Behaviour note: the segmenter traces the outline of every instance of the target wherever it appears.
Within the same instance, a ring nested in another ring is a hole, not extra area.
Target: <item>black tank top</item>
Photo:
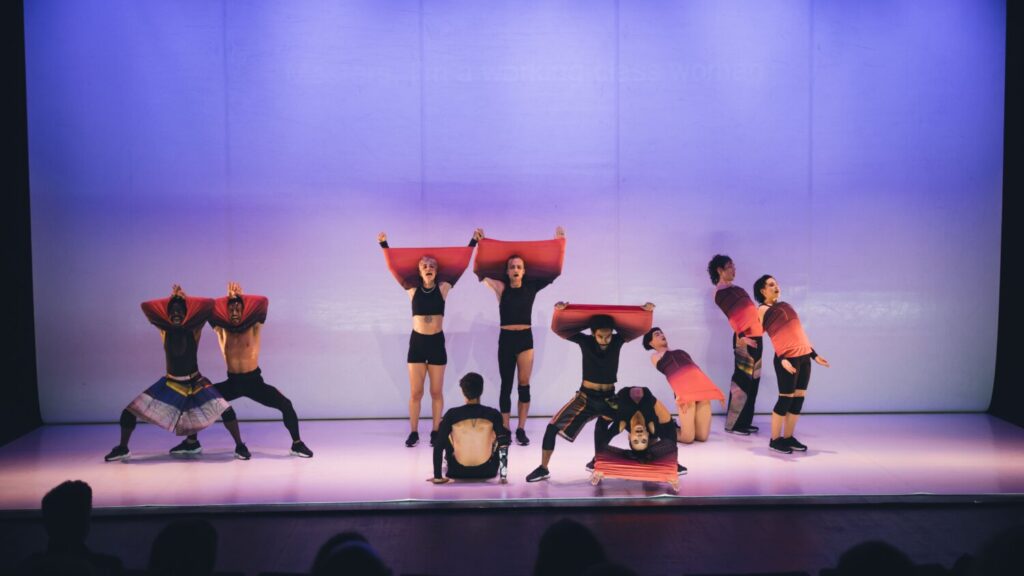
[[[176,376],[187,376],[198,371],[197,358],[197,343],[192,329],[170,329],[165,331],[164,345],[167,373]]]
[[[615,384],[617,380],[617,372],[621,348],[625,342],[624,338],[617,333],[613,334],[611,342],[605,350],[601,350],[594,336],[580,333],[568,338],[580,346],[582,357],[582,367],[583,379],[598,384]]]
[[[531,321],[533,304],[537,293],[552,282],[545,280],[535,280],[524,277],[520,288],[513,288],[507,280],[501,295],[499,305],[500,325],[530,325]]]
[[[412,308],[412,313],[414,316],[423,315],[444,315],[445,307],[445,301],[441,294],[439,287],[435,284],[434,289],[427,291],[421,287],[417,287],[411,302]]]

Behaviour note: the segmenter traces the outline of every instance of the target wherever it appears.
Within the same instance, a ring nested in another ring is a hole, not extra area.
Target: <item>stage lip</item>
[[[666,494],[646,497],[607,497],[556,499],[549,498],[498,500],[489,499],[459,500],[408,499],[384,501],[227,504],[200,505],[96,507],[92,510],[93,517],[156,516],[211,514],[373,512],[487,510],[521,510],[547,508],[581,509],[630,508],[735,508],[739,507],[768,508],[779,506],[822,507],[878,506],[981,505],[1024,503],[1024,493],[960,494],[942,494],[918,493],[914,494],[762,496],[679,496]],[[39,509],[9,509],[0,511],[0,519],[18,519],[42,517]]]

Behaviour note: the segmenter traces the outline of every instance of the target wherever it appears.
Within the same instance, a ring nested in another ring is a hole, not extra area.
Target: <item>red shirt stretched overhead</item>
[[[209,318],[212,312],[214,301],[209,298],[186,296],[184,298],[186,310],[186,315],[181,325],[172,325],[168,312],[168,305],[173,298],[170,297],[143,302],[141,307],[149,322],[162,330],[192,330],[204,324]]]
[[[551,328],[555,333],[564,338],[585,330],[589,327],[591,318],[597,315],[608,315],[613,319],[616,331],[628,342],[643,335],[651,328],[653,321],[653,311],[647,311],[641,306],[603,305],[570,304],[561,310],[555,309],[552,319]]]
[[[247,330],[257,323],[265,323],[268,311],[269,301],[267,297],[263,296],[246,294],[240,296],[243,305],[241,321],[237,326],[230,321],[230,315],[228,310],[229,298],[225,296],[215,300],[211,317],[209,321],[212,326],[222,328],[230,332],[242,332]]]
[[[473,247],[413,248],[394,248],[388,247],[383,249],[386,262],[390,272],[401,285],[406,290],[420,286],[422,281],[419,274],[419,262],[423,257],[428,256],[434,258],[437,262],[437,270],[436,283],[446,282],[454,286],[468,266],[473,252]]]
[[[507,260],[514,255],[523,259],[528,277],[541,280],[552,281],[562,273],[566,241],[564,237],[540,241],[502,241],[484,238],[479,241],[474,267],[474,272],[482,282],[485,277],[506,282]]]
[[[741,336],[758,337],[763,335],[763,328],[758,316],[757,307],[744,289],[738,286],[733,285],[717,291],[714,297],[716,303],[726,316],[734,332]]]
[[[804,330],[797,314],[790,304],[783,302],[777,302],[766,310],[763,319],[764,329],[768,334],[775,349],[776,355],[782,358],[791,358],[811,354],[813,350],[812,345]]]

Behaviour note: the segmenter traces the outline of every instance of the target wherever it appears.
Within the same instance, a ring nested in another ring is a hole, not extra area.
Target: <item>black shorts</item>
[[[791,394],[798,390],[807,390],[811,373],[811,354],[786,359],[792,364],[797,373],[791,374],[783,368],[781,362],[783,359],[776,355],[773,362],[777,378],[778,390],[779,394]]]
[[[504,354],[515,358],[519,354],[534,347],[532,329],[516,330],[504,330],[500,330],[498,349],[499,359]]]
[[[426,335],[413,331],[410,336],[409,347],[407,358],[407,363],[425,363],[431,365],[435,365],[442,366],[447,364],[447,356],[445,346],[445,337],[443,331],[432,335]]]
[[[497,476],[499,469],[499,460],[497,452],[486,462],[476,466],[464,466],[457,461],[452,454],[446,453],[447,470],[445,475],[449,478],[458,479],[489,479]]]
[[[571,442],[575,440],[583,426],[595,418],[606,417],[613,420],[616,414],[617,404],[613,391],[602,392],[581,387],[572,399],[557,412],[550,422],[557,430],[559,435]]]

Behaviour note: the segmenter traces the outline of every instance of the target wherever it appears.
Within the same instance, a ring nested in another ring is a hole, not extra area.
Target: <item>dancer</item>
[[[174,284],[170,298],[144,302],[142,308],[148,320],[160,330],[166,361],[166,375],[133,400],[122,412],[120,419],[121,435],[120,443],[105,456],[106,462],[130,458],[128,443],[139,418],[182,436],[198,432],[211,424],[220,416],[235,442],[235,458],[248,461],[251,455],[241,438],[236,416],[232,408],[207,378],[198,371],[197,352],[203,324],[209,319],[214,300],[187,296],[180,286]]]
[[[689,354],[682,350],[670,350],[664,333],[659,327],[653,327],[644,336],[643,345],[646,350],[653,350],[651,361],[658,371],[665,375],[675,395],[675,400],[679,411],[680,427],[677,438],[679,442],[686,444],[706,441],[710,435],[711,413],[711,400],[718,400],[724,404],[724,395],[700,369],[692,359]]]
[[[437,484],[444,483],[451,479],[489,479],[499,476],[502,483],[506,483],[508,447],[511,441],[509,430],[504,427],[500,413],[493,408],[481,405],[480,400],[484,384],[483,376],[471,371],[460,380],[460,385],[465,401],[464,405],[447,411],[442,419],[433,453],[433,482]],[[446,478],[442,476],[442,456],[447,462]]]
[[[530,401],[530,380],[534,361],[533,338],[531,327],[533,303],[538,292],[550,284],[560,275],[565,245],[565,233],[560,225],[556,228],[554,241],[540,242],[502,242],[486,239],[481,242],[474,270],[481,281],[493,290],[499,302],[500,328],[498,360],[501,383],[499,405],[506,428],[510,428],[512,384],[518,371],[518,420],[514,438],[519,445],[526,446],[531,442],[525,431]],[[495,264],[498,259],[503,262],[503,268],[498,269]],[[527,274],[527,265],[537,269]],[[533,256],[542,261],[535,264]],[[478,230],[482,239],[484,231]],[[496,254],[505,258],[495,258]]]
[[[678,488],[678,476],[686,474],[687,469],[678,463],[677,436],[678,428],[669,411],[646,387],[625,387],[616,394],[616,417],[606,438],[608,442],[616,434],[628,430],[629,436],[629,450],[624,450],[605,443],[597,449],[592,483],[596,484],[604,477],[611,477],[645,481],[665,481]]]
[[[615,435],[606,424],[614,419],[616,406],[614,398],[620,352],[626,342],[639,336],[640,332],[635,331],[625,335],[616,330],[616,323],[612,316],[607,314],[589,314],[587,318],[591,334],[587,335],[580,332],[569,322],[560,323],[557,312],[552,327],[559,336],[577,344],[580,348],[582,360],[582,380],[580,388],[574,395],[553,417],[546,428],[543,440],[540,465],[527,476],[527,482],[537,482],[550,477],[549,464],[555,445],[557,434],[573,443],[583,426],[592,420],[601,419],[605,421],[596,423],[594,433],[595,454],[600,446],[609,442],[608,434]],[[628,308],[641,313],[649,326],[654,304],[647,303],[642,307],[615,307],[620,309]],[[557,302],[555,306],[556,311],[563,311],[569,307],[566,302]],[[606,307],[596,306],[583,306],[586,312],[599,311]],[[592,470],[594,460],[587,464],[588,470]]]
[[[760,379],[763,339],[763,332],[756,305],[744,289],[733,284],[737,270],[732,259],[724,255],[715,255],[707,265],[711,281],[717,288],[713,299],[726,316],[733,331],[732,342],[734,357],[734,366],[726,414],[725,431],[743,436],[758,432],[759,428],[752,423]]]
[[[828,368],[829,362],[814,350],[793,307],[788,303],[779,301],[781,292],[777,281],[770,275],[764,275],[756,281],[753,288],[755,297],[760,305],[758,309],[761,322],[769,336],[775,350],[773,362],[778,384],[779,396],[772,413],[771,422],[771,438],[769,446],[772,450],[783,453],[802,452],[807,450],[807,446],[799,441],[793,434],[801,413],[811,373],[811,361]]]
[[[443,382],[447,357],[443,324],[447,295],[467,266],[474,247],[482,236],[482,230],[476,229],[467,248],[389,248],[385,231],[378,234],[378,242],[383,249],[390,269],[410,297],[412,308],[412,324],[407,359],[410,387],[409,412],[410,432],[405,442],[406,447],[415,447],[419,441],[418,426],[425,381],[429,374],[432,417],[430,444],[434,445],[443,410]]]
[[[227,402],[242,397],[247,397],[262,405],[279,410],[282,414],[283,422],[292,439],[290,454],[305,458],[311,458],[313,454],[300,438],[298,417],[290,400],[276,388],[265,383],[258,362],[260,353],[262,328],[266,320],[269,302],[265,296],[243,295],[241,285],[230,281],[227,296],[215,300],[209,323],[215,332],[227,366],[227,380],[214,385]],[[203,450],[196,434],[192,434],[170,450],[171,455],[199,454]]]

